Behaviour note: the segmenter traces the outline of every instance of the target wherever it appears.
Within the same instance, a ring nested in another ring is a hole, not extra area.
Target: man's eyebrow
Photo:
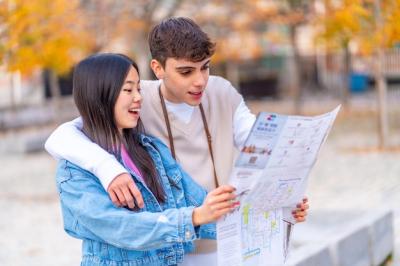
[[[180,66],[175,68],[178,70],[183,70],[194,69],[197,67],[187,66]],[[210,62],[210,60],[206,61],[202,66],[203,67],[209,64]]]
[[[195,69],[195,67],[189,66],[179,66],[181,67],[176,67],[177,70],[184,70],[191,69]]]
[[[209,64],[211,60],[206,61],[203,65],[204,66],[208,65]]]

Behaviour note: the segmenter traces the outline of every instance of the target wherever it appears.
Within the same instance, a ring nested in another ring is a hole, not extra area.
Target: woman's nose
[[[138,102],[142,101],[142,94],[141,96],[140,92],[138,92],[134,94],[133,99],[134,102]]]

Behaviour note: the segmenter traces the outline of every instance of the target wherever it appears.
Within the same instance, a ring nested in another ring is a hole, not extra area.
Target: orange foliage
[[[75,61],[79,59],[82,55],[90,46],[90,42],[83,28],[83,23],[81,14],[78,7],[79,0],[11,0],[9,1],[2,1],[0,5],[0,11],[1,21],[4,28],[0,35],[1,41],[0,58],[7,66],[10,71],[14,71],[18,70],[25,74],[29,74],[37,68],[48,68],[60,73],[67,72]]]
[[[382,26],[377,23],[376,8],[373,0],[343,0],[339,4],[335,5],[329,0],[324,1],[325,9],[325,13],[316,18],[315,25],[320,30],[315,41],[324,43],[328,50],[340,49],[352,41],[357,45],[360,54],[369,54],[375,51],[376,47],[381,46],[387,48],[391,47],[400,41],[400,24],[398,20],[400,16],[400,0],[381,0],[380,10],[382,19]]]

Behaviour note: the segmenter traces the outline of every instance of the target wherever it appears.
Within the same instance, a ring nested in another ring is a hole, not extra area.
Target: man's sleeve
[[[242,147],[247,138],[247,137],[251,130],[252,126],[254,123],[256,119],[255,115],[251,113],[249,109],[246,105],[243,99],[242,100],[236,109],[234,115],[233,127],[234,141],[235,147],[241,150]]]
[[[103,186],[106,190],[114,178],[123,173],[127,172],[125,168],[119,163],[113,155],[107,152],[95,143],[94,143],[81,131],[82,125],[81,117],[59,126],[50,136],[45,143],[45,148],[55,159],[65,159],[92,173],[99,178]]]

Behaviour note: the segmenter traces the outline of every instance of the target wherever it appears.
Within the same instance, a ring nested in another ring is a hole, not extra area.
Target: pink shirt
[[[142,175],[139,170],[135,164],[132,160],[127,151],[124,145],[122,145],[121,152],[121,156],[123,161],[125,165],[137,175],[143,183],[145,183],[143,179]]]

